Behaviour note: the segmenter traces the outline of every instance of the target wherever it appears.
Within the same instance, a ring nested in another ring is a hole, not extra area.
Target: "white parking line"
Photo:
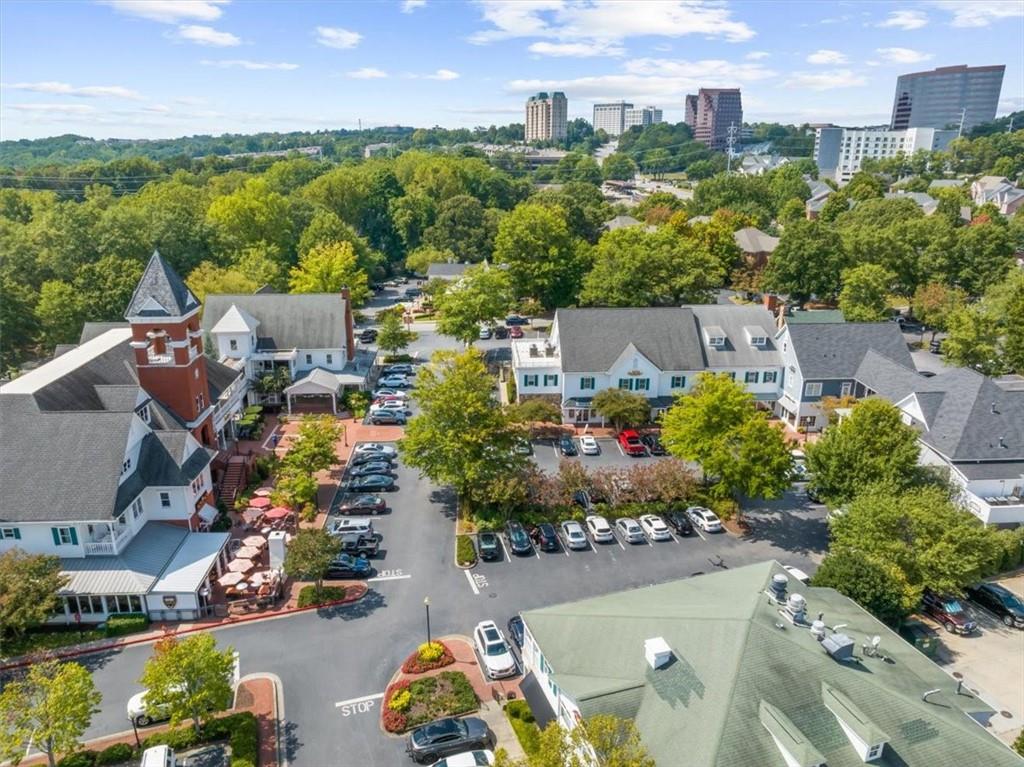
[[[380,699],[384,697],[384,693],[378,693],[340,701],[335,703],[335,707],[339,708],[346,705],[356,704],[361,702]]]
[[[411,574],[397,574],[393,575],[379,576],[367,579],[367,582],[380,582],[398,580],[412,578]]]
[[[499,534],[497,537],[503,551],[504,557],[507,561],[511,561],[511,557],[504,543],[504,538]]]
[[[621,550],[625,551],[625,547],[623,543],[619,540],[617,536],[616,535],[615,540]]]
[[[696,533],[701,539],[706,541],[707,540],[705,537],[701,532],[698,526],[696,524],[692,527]]]
[[[625,453],[622,448],[622,447],[619,443],[616,439],[614,443],[620,453],[623,457],[625,457]]]
[[[535,557],[539,560],[540,558],[540,551],[539,546],[535,545],[534,544],[533,549]]]
[[[670,533],[669,531],[670,536],[675,543],[680,543],[679,539],[675,536],[675,534],[670,531]]]
[[[464,570],[465,575],[474,594],[475,595],[479,595],[479,590],[471,573],[469,570]]]

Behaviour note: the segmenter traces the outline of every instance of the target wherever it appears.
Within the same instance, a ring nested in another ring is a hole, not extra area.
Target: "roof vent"
[[[998,410],[997,409],[996,404],[993,400],[990,407],[990,412],[993,414],[998,414]]]
[[[810,630],[811,635],[814,636],[817,641],[821,642],[826,637],[826,626],[822,620],[816,620],[812,622]]]
[[[806,614],[806,601],[802,595],[795,593],[788,597],[784,610],[788,617],[795,623],[804,623]]]
[[[825,637],[821,641],[822,647],[833,659],[844,662],[848,662],[854,660],[854,656],[855,642],[848,636],[841,633],[834,633]]]
[[[769,594],[776,602],[781,604],[785,602],[788,583],[788,579],[786,575],[780,573],[773,576],[769,588]]]
[[[536,344],[531,344],[529,348],[529,353],[530,357],[535,357],[539,356],[539,352]]]
[[[645,659],[652,669],[658,669],[666,665],[672,660],[673,654],[671,649],[667,642],[661,637],[656,637],[645,640],[644,645],[644,651]]]

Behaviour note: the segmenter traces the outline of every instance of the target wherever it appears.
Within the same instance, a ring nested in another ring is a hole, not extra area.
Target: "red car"
[[[630,456],[646,456],[647,450],[641,439],[639,433],[631,429],[627,429],[620,432],[617,439],[624,453]]]
[[[923,592],[922,605],[923,611],[940,623],[948,633],[972,634],[977,628],[976,622],[972,620],[955,597],[938,594],[927,589]]]
[[[508,328],[508,334],[511,339],[520,338],[524,337],[524,333],[521,326],[515,325]]]

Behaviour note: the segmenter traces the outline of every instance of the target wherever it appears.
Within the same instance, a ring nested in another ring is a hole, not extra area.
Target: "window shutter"
[[[72,545],[78,545],[78,540],[76,528],[72,527],[69,528],[70,532],[71,540]]]
[[[14,536],[15,540],[20,540],[21,538],[20,528],[14,528]]]
[[[55,547],[61,545],[60,540],[60,536],[58,528],[52,526],[51,531]]]

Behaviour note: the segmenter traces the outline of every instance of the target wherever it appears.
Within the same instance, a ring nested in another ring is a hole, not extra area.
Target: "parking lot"
[[[633,457],[625,454],[615,439],[609,438],[597,438],[600,449],[599,455],[584,455],[579,448],[579,438],[573,438],[578,454],[570,459],[579,461],[588,469],[626,468],[645,463],[661,460],[661,457],[647,455]],[[564,457],[560,451],[556,440],[548,439],[536,439],[531,441],[532,459],[545,472],[556,473],[560,462]]]

